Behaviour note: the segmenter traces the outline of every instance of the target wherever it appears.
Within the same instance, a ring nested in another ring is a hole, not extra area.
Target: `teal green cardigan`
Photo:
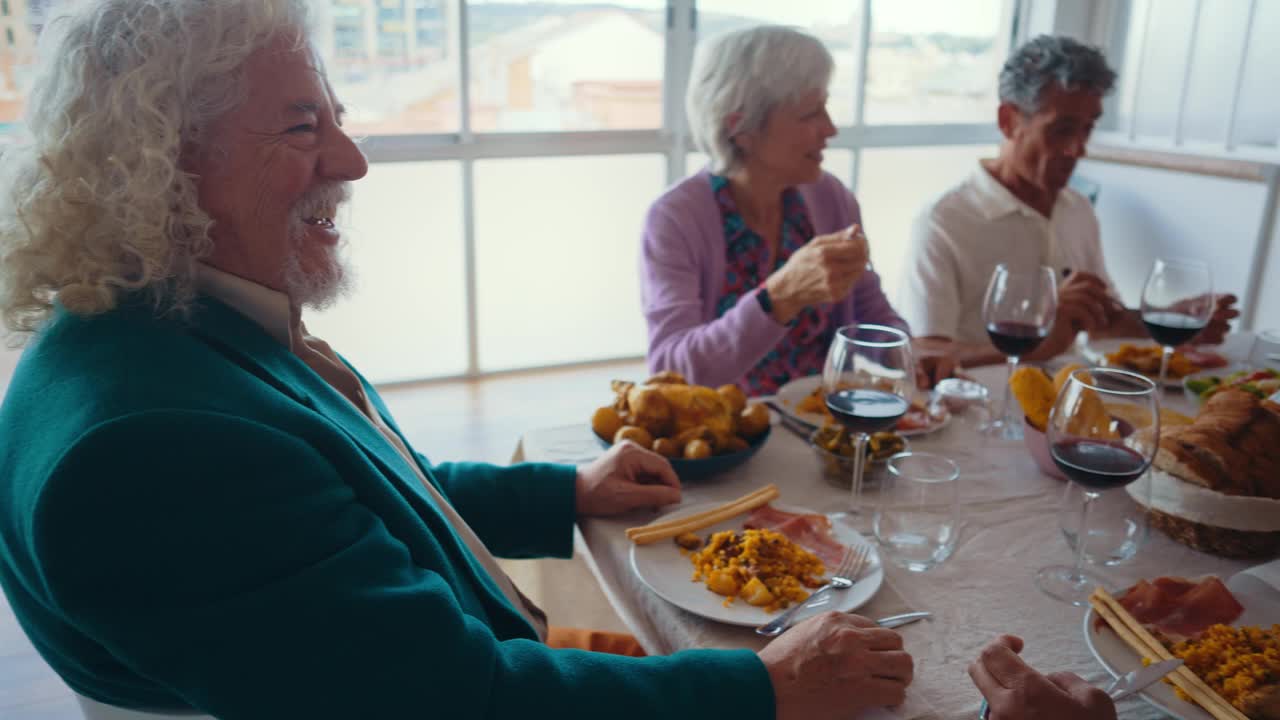
[[[751,651],[689,651],[643,659],[547,648],[452,531],[404,459],[355,408],[254,322],[206,297],[189,321],[159,319],[141,302],[85,319],[59,310],[24,353],[0,411],[0,582],[24,630],[45,659],[76,692],[106,703],[133,708],[194,709],[224,718],[489,718],[526,717],[642,719],[697,717],[772,718],[773,692],[764,664]],[[505,468],[468,463],[431,465],[419,454],[418,465],[495,554],[509,558],[572,554],[574,470],[565,466],[528,464]],[[389,427],[400,433],[376,392],[364,385]]]

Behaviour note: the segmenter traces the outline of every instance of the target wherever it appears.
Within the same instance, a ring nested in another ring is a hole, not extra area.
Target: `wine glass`
[[[842,327],[837,330],[829,349],[823,375],[823,387],[826,405],[832,416],[848,430],[854,442],[850,516],[865,515],[861,507],[862,482],[866,457],[866,446],[870,433],[891,429],[910,407],[909,397],[914,388],[914,367],[909,336],[897,328],[873,324],[856,324]]]
[[[1038,347],[1051,331],[1057,309],[1057,288],[1054,270],[1046,266],[1037,266],[1034,270],[1020,271],[1000,263],[995,269],[990,280],[983,307],[983,319],[988,335],[996,349],[1007,356],[1010,379],[1018,366],[1020,357]],[[1011,398],[1010,387],[1006,380],[998,415],[984,428],[987,434],[1011,440],[1021,440],[1023,435],[1019,414]]]
[[[1207,264],[1197,260],[1157,258],[1154,262],[1143,290],[1140,310],[1143,322],[1152,338],[1163,347],[1159,378],[1160,388],[1165,387],[1169,362],[1176,346],[1190,340],[1208,324],[1215,306],[1210,269]]]
[[[1059,469],[1083,490],[1084,496],[1076,539],[1074,567],[1054,566],[1041,569],[1036,576],[1037,587],[1052,597],[1079,606],[1086,606],[1094,587],[1105,584],[1104,579],[1082,568],[1089,538],[1088,523],[1090,506],[1103,491],[1128,485],[1142,476],[1151,464],[1158,448],[1159,430],[1157,387],[1153,381],[1141,375],[1123,370],[1095,368],[1075,370],[1060,392],[1050,415],[1047,433],[1051,456]]]

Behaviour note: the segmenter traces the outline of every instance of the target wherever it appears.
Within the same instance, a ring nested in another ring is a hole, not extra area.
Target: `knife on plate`
[[[1118,677],[1106,690],[1113,700],[1117,701],[1141,691],[1160,680],[1183,664],[1183,660],[1176,658],[1162,661]]]

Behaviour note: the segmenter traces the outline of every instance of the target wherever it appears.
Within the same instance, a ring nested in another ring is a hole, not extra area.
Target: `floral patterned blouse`
[[[726,177],[712,174],[710,180],[720,212],[725,235],[726,271],[723,286],[716,304],[717,318],[737,304],[741,297],[763,284],[772,273],[783,266],[791,255],[816,235],[803,199],[795,188],[784,191],[781,235],[778,253],[772,264],[768,264],[768,249],[762,237],[749,228],[737,209]],[[821,373],[834,331],[829,321],[830,307],[807,307],[789,323],[789,330],[780,343],[766,354],[738,383],[749,396],[772,394],[791,379]]]

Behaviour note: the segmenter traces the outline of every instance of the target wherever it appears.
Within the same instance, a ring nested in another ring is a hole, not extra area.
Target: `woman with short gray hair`
[[[830,54],[817,38],[783,26],[759,26],[722,35],[704,43],[695,60],[685,103],[696,146],[709,157],[708,166],[669,189],[649,209],[644,230],[641,264],[642,298],[649,334],[648,360],[651,370],[678,370],[692,382],[713,386],[735,382],[751,395],[771,394],[791,379],[821,372],[833,332],[843,324],[870,322],[908,329],[882,293],[878,276],[868,267],[869,253],[857,201],[838,179],[822,170],[822,151],[836,131],[826,108],[833,62]],[[949,365],[943,362],[930,375],[949,374]]]

